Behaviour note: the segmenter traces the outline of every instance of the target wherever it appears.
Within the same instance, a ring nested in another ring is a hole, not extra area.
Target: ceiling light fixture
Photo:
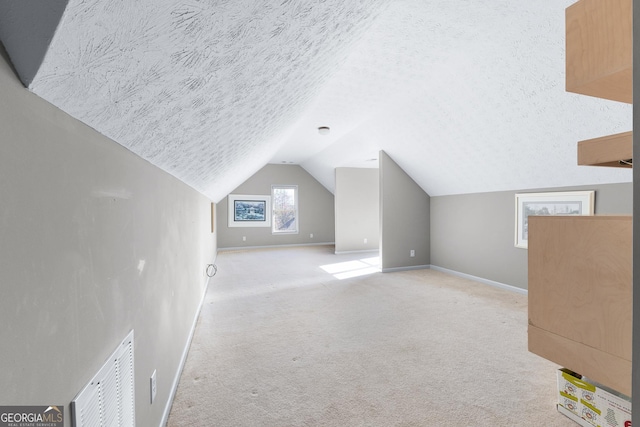
[[[320,126],[322,127],[318,127],[318,131],[320,135],[326,135],[330,133],[330,128],[326,126]]]

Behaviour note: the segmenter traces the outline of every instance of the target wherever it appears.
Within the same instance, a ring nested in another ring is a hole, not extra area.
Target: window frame
[[[271,231],[273,235],[299,234],[300,227],[299,218],[299,196],[298,185],[283,185],[273,184],[271,187],[271,215],[272,219],[271,224]],[[278,189],[294,189],[294,201],[295,223],[295,230],[276,230],[278,215],[277,217],[276,210],[277,205],[276,201],[275,192]]]

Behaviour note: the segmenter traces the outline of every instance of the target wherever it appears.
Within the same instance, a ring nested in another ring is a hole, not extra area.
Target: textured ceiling
[[[632,106],[564,92],[564,10],[574,0],[540,0],[533,2],[502,0],[316,0],[245,1],[151,0],[70,0],[44,59],[28,89],[217,201],[267,163],[298,163],[333,192],[335,167],[375,167],[379,150],[385,150],[429,194],[438,195],[632,181],[630,170],[576,166],[576,141],[630,130]],[[331,126],[329,136],[317,135],[317,126]],[[18,48],[5,44],[12,58]]]

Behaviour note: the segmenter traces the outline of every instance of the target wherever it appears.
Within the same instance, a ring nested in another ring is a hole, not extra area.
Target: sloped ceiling
[[[512,1],[508,0],[278,0],[233,1],[163,0],[69,0],[40,67],[27,87],[33,92],[210,197],[217,202],[267,163],[297,163],[333,192],[335,167],[375,167],[379,149],[387,152],[430,196],[438,195],[632,181],[630,170],[576,166],[576,141],[630,130],[632,106],[564,92],[564,10],[573,0]],[[22,46],[10,37],[0,34],[11,57],[20,57]],[[318,126],[331,126],[330,135],[317,134]]]

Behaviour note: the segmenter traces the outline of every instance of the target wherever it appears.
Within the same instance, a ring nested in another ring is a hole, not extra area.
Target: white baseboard
[[[258,249],[263,249],[284,248],[289,247],[312,246],[320,246],[335,245],[335,242],[320,242],[318,243],[309,243],[289,244],[275,245],[253,246],[246,246],[232,247],[218,248],[218,252],[229,251],[241,250]]]
[[[172,383],[169,399],[166,404],[162,419],[159,427],[163,427],[167,425],[172,406],[183,371],[198,321],[207,293],[209,284],[212,277],[208,277],[202,295],[198,308],[194,317],[187,342],[182,354],[178,369]]]
[[[429,269],[432,267],[429,265],[418,265],[416,266],[395,267],[387,268],[385,268],[380,271],[383,273],[396,272],[400,271],[404,271],[422,269]]]
[[[431,269],[460,277],[478,282],[492,286],[507,290],[525,295],[528,295],[528,290],[514,286],[491,280],[452,270],[437,266],[431,265]]]
[[[379,253],[379,249],[366,249],[364,250],[342,251],[334,251],[334,254],[338,255],[345,254],[365,253]]]

